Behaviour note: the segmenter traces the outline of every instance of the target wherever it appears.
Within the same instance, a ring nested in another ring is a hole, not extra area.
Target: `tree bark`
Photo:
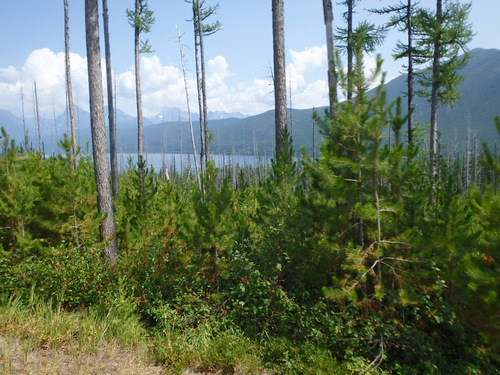
[[[180,49],[181,63],[183,74],[185,88],[185,92],[187,105],[188,117],[190,128],[191,141],[193,150],[193,153],[195,156],[194,160],[196,176],[199,188],[202,189],[200,174],[198,163],[196,156],[197,152],[196,150],[196,146],[194,138],[194,134],[192,121],[191,114],[189,98],[189,92],[187,82],[187,75],[185,66],[183,48],[181,32],[177,26],[178,33],[179,45]],[[181,143],[181,152],[182,150],[182,140]],[[182,170],[182,164],[181,166],[181,172]],[[182,131],[180,134],[182,135]],[[182,162],[182,156],[181,159]]]
[[[285,141],[284,137],[287,129],[287,110],[286,87],[285,47],[284,28],[284,4],[283,0],[272,0],[273,38],[274,64],[274,86],[275,108],[275,126],[276,150],[277,156],[283,152]]]
[[[41,129],[40,119],[39,110],[38,99],[36,81],[34,81],[34,94],[36,113],[35,111],[36,117],[37,130],[38,144],[38,150],[41,154],[43,152],[42,148]]]
[[[138,130],[138,155],[141,162],[143,155],[143,136],[142,101],[141,91],[140,74],[140,30],[137,25],[135,28],[135,61],[136,95],[137,116]],[[137,18],[139,18],[140,10],[140,0],[135,0],[135,14]]]
[[[145,191],[145,175],[143,157],[143,129],[142,106],[141,84],[140,79],[140,27],[136,24],[134,30],[135,40],[134,38],[135,50],[135,67],[136,89],[136,103],[137,113],[138,135],[138,160],[139,182],[142,208],[144,213],[146,212]],[[141,0],[135,0],[135,15],[137,21],[140,16],[140,10]]]
[[[201,76],[201,83],[203,118],[204,148],[205,166],[209,165],[208,164],[209,150],[209,142],[208,121],[207,116],[208,114],[206,94],[206,79],[205,66],[204,51],[203,32],[203,28],[201,12],[201,5],[199,1],[197,1],[197,6],[198,26],[199,32],[200,54]]]
[[[192,6],[193,8],[193,16],[195,52],[196,78],[197,85],[198,107],[199,114],[200,136],[200,168],[202,173],[205,168],[205,143],[204,122],[203,117],[202,94],[200,73],[199,54],[199,41],[200,29],[199,25],[200,23],[199,14],[197,10],[200,5],[198,0],[193,0]]]
[[[103,8],[103,19],[105,42],[106,75],[107,79],[107,92],[108,114],[110,137],[110,150],[111,172],[112,190],[114,201],[117,201],[118,188],[117,175],[118,171],[117,154],[116,128],[114,112],[113,89],[111,62],[110,40],[109,29],[109,21],[107,0],[102,0]]]
[[[347,82],[348,80],[347,100],[350,101],[352,100],[353,90],[352,78],[353,70],[353,6],[354,8],[353,0],[348,0],[347,4],[348,8],[347,15],[347,61]]]
[[[72,146],[73,160],[73,167],[76,168],[78,162],[76,156],[77,152],[76,131],[74,108],[73,98],[72,93],[72,86],[70,66],[70,56],[69,33],[69,21],[68,0],[64,0],[65,30],[65,56],[66,78],[66,83],[68,103],[70,120],[71,128]]]
[[[438,99],[439,77],[440,54],[441,46],[441,36],[442,14],[442,0],[437,0],[436,4],[436,19],[439,30],[438,31],[434,41],[432,71],[431,107],[430,130],[430,139],[429,156],[430,168],[432,176],[436,176],[436,158],[438,145],[437,118]]]
[[[112,263],[116,261],[118,254],[118,250],[111,193],[109,179],[109,171],[106,140],[103,101],[102,72],[101,67],[99,37],[98,12],[98,0],[85,0],[85,14],[86,40],[88,67],[89,95],[94,166],[95,182],[96,180],[98,211],[104,216],[100,228],[100,235],[101,241],[109,241],[104,250],[105,257]]]
[[[413,139],[413,115],[412,111],[414,106],[413,103],[413,38],[412,15],[412,4],[411,0],[408,0],[407,10],[408,32],[408,74],[407,78],[408,92],[408,109],[409,113],[408,120],[408,144],[411,144]]]
[[[333,28],[333,15],[332,4],[331,0],[323,0],[323,5],[324,19],[326,31],[327,50],[328,68],[329,101],[329,106],[330,114],[334,113],[334,105],[337,101],[337,85],[335,72],[334,55]]]

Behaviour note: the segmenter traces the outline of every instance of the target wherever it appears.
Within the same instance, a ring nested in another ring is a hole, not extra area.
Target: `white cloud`
[[[143,112],[146,117],[154,116],[158,113],[165,107],[174,107],[185,108],[185,94],[184,83],[182,73],[178,68],[167,65],[163,65],[157,56],[143,56],[141,59],[141,92],[142,96]],[[117,78],[117,106],[131,115],[136,115],[135,71],[130,70],[120,74]]]
[[[307,108],[323,106],[328,104],[328,86],[326,76],[327,62],[327,54],[326,45],[321,46],[314,46],[301,51],[296,51],[290,50],[291,61],[287,66],[287,79],[292,91],[292,104],[294,108]],[[322,75],[325,79],[315,79],[310,77],[317,77]]]
[[[65,73],[64,52],[55,53],[46,48],[33,51],[19,70],[14,67],[0,68],[0,108],[9,110],[17,115],[21,113],[20,90],[22,81],[27,117],[32,113],[32,82],[36,80],[41,114],[52,119],[53,103],[57,114],[63,113],[66,105],[65,92]],[[273,108],[274,104],[273,88],[271,79],[238,80],[231,71],[230,64],[224,56],[217,56],[207,62],[207,96],[209,111],[220,110],[230,112],[239,112],[250,115],[264,112]],[[291,61],[287,67],[287,80],[292,89],[294,108],[303,108],[326,105],[328,101],[327,94],[326,73],[326,46],[315,46],[301,51],[290,51]],[[154,116],[166,107],[186,108],[184,80],[181,69],[172,65],[164,65],[157,56],[141,56],[141,76],[143,111],[145,116]],[[86,58],[72,52],[71,57],[72,79],[75,104],[88,111],[88,90]],[[131,115],[136,114],[135,95],[135,75],[132,66],[130,69],[116,74],[117,107]],[[188,82],[191,108],[197,112],[196,80],[194,71],[189,71]],[[103,58],[102,65],[104,75],[105,62]]]
[[[302,74],[306,73],[310,69],[320,68],[326,66],[327,52],[326,45],[321,46],[314,46],[306,49],[302,51],[295,51],[291,50],[289,51],[292,61],[291,63],[294,67],[298,74]]]
[[[34,103],[34,82],[36,81],[37,94],[41,118],[52,118],[54,110],[57,115],[63,112],[66,105],[65,62],[64,52],[56,53],[47,48],[33,51],[19,70],[11,66],[7,68],[0,68],[0,101],[2,108],[10,111],[17,115],[21,115],[21,85],[23,90],[25,113],[27,117],[31,117]],[[88,97],[87,68],[86,59],[71,52],[70,56],[74,97],[78,98],[80,102],[88,104]]]

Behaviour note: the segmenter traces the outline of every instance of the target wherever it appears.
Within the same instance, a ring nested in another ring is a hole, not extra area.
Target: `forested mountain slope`
[[[441,143],[443,151],[448,153],[466,149],[467,137],[478,142],[487,141],[492,145],[499,144],[500,140],[494,126],[494,117],[500,113],[500,50],[492,49],[473,49],[470,61],[461,73],[465,79],[459,86],[459,91],[463,96],[454,107],[447,107],[438,109],[438,129],[441,135]],[[209,121],[209,128],[212,132],[211,153],[223,153],[272,155],[274,151],[274,110],[244,118],[226,118]],[[188,153],[192,151],[188,121],[169,121],[159,124],[153,124],[157,117],[145,121],[144,134],[144,145],[146,152]],[[289,124],[296,152],[303,146],[311,153],[313,142],[312,109],[295,110],[289,112]],[[118,149],[122,152],[135,152],[137,147],[135,118],[118,110]],[[62,114],[55,121],[43,115],[41,128],[46,152],[49,152],[54,138],[61,138],[66,129],[66,114]],[[8,112],[0,110],[0,125],[5,127],[8,133],[19,142],[22,140],[23,120]],[[386,83],[387,103],[391,102],[406,92],[406,75],[402,75]],[[425,127],[430,117],[429,104],[426,98],[416,97],[414,117],[416,125]],[[79,122],[78,140],[82,146],[90,138],[90,126],[87,111],[78,110]],[[25,120],[32,144],[36,143],[36,133],[33,117]],[[193,124],[195,139],[199,144],[199,126],[197,116],[193,114]],[[316,109],[321,118],[324,114],[324,107]],[[321,139],[316,128],[317,142]],[[403,110],[406,111],[406,103],[403,99]],[[422,134],[427,135],[425,129]]]

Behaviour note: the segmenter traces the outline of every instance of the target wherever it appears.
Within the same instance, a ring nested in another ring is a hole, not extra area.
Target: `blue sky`
[[[256,114],[272,108],[273,102],[271,79],[272,52],[271,5],[270,0],[219,0],[219,10],[214,19],[222,22],[222,29],[216,34],[206,39],[206,55],[208,74],[208,105],[210,110]],[[32,113],[32,84],[36,80],[42,115],[52,118],[53,106],[58,114],[64,110],[64,24],[62,0],[18,0],[4,2],[2,7],[4,16],[0,26],[1,39],[0,70],[0,108],[21,115],[20,89],[23,85],[26,112]],[[143,36],[149,39],[155,52],[141,57],[144,113],[152,117],[166,107],[186,108],[176,25],[182,30],[185,55],[193,109],[195,95],[193,38],[190,6],[182,0],[149,0],[149,6],[155,13],[156,21],[150,34]],[[325,33],[321,0],[285,0],[285,32],[287,56],[288,82],[291,86],[294,108],[308,108],[327,104]],[[134,116],[134,81],[133,32],[126,19],[125,10],[134,6],[134,0],[108,0],[113,68],[117,82],[117,107]],[[72,71],[75,99],[82,108],[88,108],[87,80],[84,23],[84,1],[69,0],[70,14],[70,39]],[[469,48],[500,48],[499,26],[500,0],[474,0],[470,20],[477,35]],[[391,53],[396,40],[405,36],[394,32],[389,34],[385,43],[377,52],[381,53],[389,79],[397,76],[401,70],[400,63],[392,61]],[[364,0],[358,7],[355,22],[365,19],[375,23],[382,23],[384,18],[366,13],[364,9],[396,3],[396,0]],[[344,26],[341,14],[345,8],[339,5],[334,5],[335,26]],[[421,5],[432,8],[435,0],[421,0]],[[215,0],[206,0],[208,4],[216,4]]]

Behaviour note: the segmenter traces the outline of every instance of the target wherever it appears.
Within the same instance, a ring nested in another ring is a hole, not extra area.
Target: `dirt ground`
[[[23,343],[18,338],[0,335],[0,375],[7,375],[16,374],[49,375],[126,375],[152,375],[167,374],[162,367],[148,364],[146,360],[134,352],[127,351],[122,348],[108,345],[98,349],[96,353],[79,353],[73,348],[61,348],[57,349],[43,348],[36,350],[31,349],[27,343]]]

